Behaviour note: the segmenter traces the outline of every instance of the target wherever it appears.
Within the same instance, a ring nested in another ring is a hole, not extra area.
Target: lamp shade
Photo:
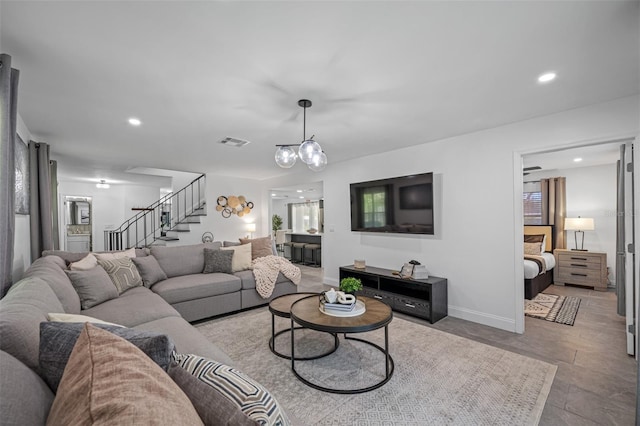
[[[277,150],[275,156],[275,160],[278,166],[282,168],[290,168],[296,163],[297,155],[293,149],[289,146],[280,146]]]
[[[256,230],[256,224],[254,223],[248,223],[247,226],[247,231],[251,233],[255,232]]]
[[[591,231],[595,229],[594,222],[594,218],[583,218],[580,217],[576,218],[565,218],[564,225],[564,230],[581,231]]]

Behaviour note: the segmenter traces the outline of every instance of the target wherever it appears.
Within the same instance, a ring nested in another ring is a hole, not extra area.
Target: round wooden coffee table
[[[379,388],[390,380],[394,371],[394,361],[389,353],[388,344],[388,324],[393,320],[393,313],[389,306],[375,299],[363,296],[358,296],[358,300],[364,302],[366,310],[362,315],[347,317],[337,317],[326,314],[319,309],[319,295],[313,295],[298,299],[290,307],[291,331],[291,369],[298,379],[309,386],[322,391],[343,394],[353,394],[367,392]],[[309,381],[296,372],[295,363],[295,336],[296,323],[305,328],[337,334],[343,334],[345,339],[363,342],[376,348],[384,354],[385,362],[385,377],[379,382],[369,387],[356,389],[336,389],[324,387]],[[384,348],[374,343],[361,339],[347,336],[347,334],[361,333],[379,329],[384,327],[385,339]]]
[[[268,306],[272,316],[272,336],[269,342],[269,347],[272,353],[280,357],[287,359],[291,359],[291,356],[278,352],[275,348],[276,337],[284,333],[291,332],[292,328],[288,328],[275,332],[275,317],[290,318],[290,311],[292,304],[301,299],[312,296],[318,297],[320,293],[303,292],[297,293],[288,294],[272,299]],[[336,351],[339,345],[339,340],[337,334],[333,333],[334,339],[334,346],[332,350],[316,356],[306,357],[299,357],[295,359],[300,361],[317,359],[328,355]],[[296,329],[305,328],[298,326]]]

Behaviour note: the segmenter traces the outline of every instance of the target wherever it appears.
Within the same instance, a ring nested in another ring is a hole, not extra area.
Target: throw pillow
[[[251,269],[251,264],[252,260],[251,255],[251,249],[252,243],[230,247],[222,247],[221,250],[230,250],[234,252],[232,260],[232,271],[237,272],[249,269]]]
[[[161,267],[156,258],[152,255],[147,255],[149,256],[131,258],[132,261],[136,266],[140,274],[145,287],[149,288],[156,283],[167,279],[167,275]]]
[[[74,424],[154,424],[199,425],[203,424],[192,404],[184,393],[171,379],[167,374],[136,347],[121,338],[87,323],[84,326],[70,357],[48,417],[47,424],[69,425]]]
[[[97,266],[97,258],[93,254],[89,253],[88,255],[79,261],[70,263],[69,268],[71,270],[87,270],[92,269]]]
[[[221,393],[214,390],[207,384],[195,376],[191,374],[175,362],[169,367],[168,374],[187,396],[206,426],[228,425],[241,426],[257,426],[260,424],[244,414],[235,403]]]
[[[84,271],[65,271],[69,278],[80,299],[81,308],[85,310],[111,299],[118,297],[118,290],[114,285],[106,271],[102,268],[95,268]]]
[[[135,265],[129,257],[123,257],[110,260],[106,260],[98,259],[98,263],[106,272],[120,294],[131,288],[142,286],[142,279]]]
[[[214,273],[216,272],[233,274],[232,263],[234,252],[230,250],[210,249],[204,248],[205,264],[203,273]]]
[[[56,391],[75,345],[86,323],[41,322],[40,327],[39,368],[40,375],[54,392]],[[109,332],[126,340],[138,348],[162,369],[167,370],[171,362],[171,355],[175,347],[169,336],[158,333],[102,324],[91,324],[94,326]]]
[[[241,244],[246,244],[250,243],[252,247],[252,251],[251,256],[252,256],[252,260],[257,258],[266,256],[273,255],[272,245],[272,241],[270,237],[264,237],[262,238],[250,239],[240,238]]]
[[[136,248],[131,248],[123,251],[110,252],[104,253],[93,253],[95,257],[99,260],[110,260],[127,257],[130,258],[136,257]]]
[[[540,242],[534,242],[536,243],[529,242],[525,242],[524,245],[524,254],[527,255],[533,255],[540,256],[542,243]]]
[[[527,243],[542,243],[540,249],[540,253],[541,253],[545,252],[546,244],[546,235],[542,234],[534,234],[530,235],[524,235],[524,242]]]
[[[207,404],[207,400],[218,401],[221,397],[225,397],[235,405],[237,409],[250,419],[262,425],[276,425],[283,426],[291,424],[289,419],[274,397],[261,385],[238,370],[215,361],[191,354],[179,354],[175,353],[174,357],[178,365],[207,385],[206,390],[201,387],[196,395],[190,397],[195,404],[208,410],[216,409],[214,404]],[[220,418],[218,424],[226,424],[227,418]],[[231,418],[237,418],[237,412],[230,412]]]
[[[121,327],[125,327],[120,325],[100,320],[89,316],[76,314],[56,313],[48,313],[46,318],[50,321],[55,322],[64,322],[79,323],[90,322],[96,324],[101,324],[114,326]]]

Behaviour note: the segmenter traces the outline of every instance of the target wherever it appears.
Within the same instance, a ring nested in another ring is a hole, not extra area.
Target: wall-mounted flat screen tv
[[[433,173],[426,173],[350,184],[351,212],[351,230],[362,232],[375,232],[434,235]]]

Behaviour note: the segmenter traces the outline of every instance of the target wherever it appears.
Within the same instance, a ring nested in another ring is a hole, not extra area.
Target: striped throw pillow
[[[178,365],[192,375],[196,377],[202,382],[208,385],[211,391],[223,395],[237,406],[240,411],[250,419],[260,425],[287,426],[290,422],[284,411],[273,396],[261,385],[243,373],[231,367],[197,355],[189,354],[179,354],[174,352],[173,356]],[[204,395],[198,396],[207,399]]]

